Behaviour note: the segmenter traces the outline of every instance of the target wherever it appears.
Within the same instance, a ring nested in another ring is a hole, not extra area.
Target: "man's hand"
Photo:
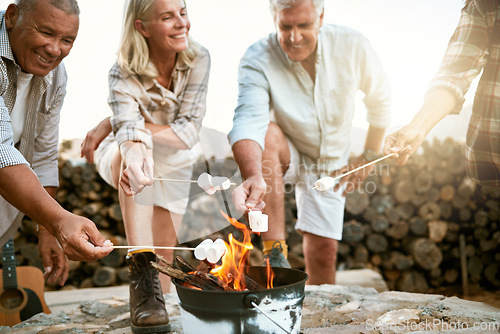
[[[95,261],[104,257],[113,250],[112,243],[101,235],[93,222],[86,218],[69,213],[55,224],[55,235],[68,259],[78,261]]]
[[[262,211],[266,204],[262,201],[266,192],[267,185],[262,177],[250,177],[233,191],[233,203],[237,211],[241,213],[248,211],[248,209]]]
[[[64,252],[56,238],[52,235],[44,228],[40,226],[40,230],[38,236],[38,248],[42,259],[44,270],[44,278],[49,283],[53,283],[58,281],[60,286],[64,286],[69,274],[69,268],[66,256]]]
[[[398,153],[394,158],[399,166],[403,166],[406,164],[409,158],[416,150],[422,143],[425,137],[426,133],[422,130],[415,126],[410,124],[397,131],[390,135],[385,139],[384,150],[384,154],[387,155],[395,152]]]
[[[346,186],[342,195],[345,196],[350,193],[360,188],[363,182],[373,169],[374,165],[370,165],[346,176],[339,179],[339,181],[335,187],[334,186],[334,191],[338,191],[344,185]],[[332,177],[348,172],[369,162],[361,154],[360,156],[352,158],[349,163],[349,164],[331,174]]]
[[[100,144],[108,135],[112,130],[110,121],[110,117],[107,117],[98,124],[98,125],[88,132],[86,136],[81,145],[81,157],[85,157],[89,163],[94,163],[94,151],[98,148]]]

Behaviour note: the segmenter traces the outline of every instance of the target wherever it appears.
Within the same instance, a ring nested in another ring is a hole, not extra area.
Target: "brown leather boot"
[[[129,288],[130,294],[130,318],[132,331],[135,333],[162,333],[170,331],[169,319],[162,293],[158,270],[151,266],[150,261],[158,262],[156,256],[153,252],[148,251],[144,252],[136,253],[126,257],[126,261],[129,266],[129,272],[130,284]]]

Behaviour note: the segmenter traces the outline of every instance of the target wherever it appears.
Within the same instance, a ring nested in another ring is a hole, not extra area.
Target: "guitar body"
[[[2,287],[0,293],[0,326],[13,326],[23,321],[28,319],[34,315],[43,312],[49,315],[50,311],[44,299],[44,279],[42,271],[39,268],[30,266],[24,266],[15,268],[17,272],[17,287],[5,288],[3,280],[4,274],[0,268],[0,287]]]

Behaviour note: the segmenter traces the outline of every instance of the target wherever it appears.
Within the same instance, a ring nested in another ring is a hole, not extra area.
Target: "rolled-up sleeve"
[[[13,133],[9,113],[7,108],[2,97],[0,97],[0,168],[3,168],[15,165],[24,164],[29,165],[25,158],[23,156],[14,146],[13,137]]]
[[[180,106],[178,115],[170,125],[173,131],[186,146],[190,149],[199,142],[199,132],[201,128],[203,119],[206,112],[206,100],[211,62],[209,52],[203,48],[196,60],[192,65],[189,76],[187,85],[179,98],[180,102]]]
[[[458,25],[450,40],[442,62],[438,71],[429,85],[428,92],[437,88],[447,88],[455,97],[456,101],[456,105],[451,113],[458,114],[462,108],[465,101],[465,95],[469,88],[473,80],[481,71],[484,67],[486,63],[488,55],[488,25],[485,16],[478,7],[471,2],[462,9],[462,14]]]
[[[247,51],[246,55],[240,62],[238,73],[238,85],[239,91],[238,96],[238,100],[233,119],[233,127],[228,136],[231,147],[238,141],[245,139],[249,139],[258,143],[263,151],[265,147],[265,139],[270,119],[270,101],[269,84],[264,73],[251,61],[253,52]]]
[[[361,51],[358,55],[360,74],[360,89],[365,95],[363,100],[367,110],[367,120],[370,125],[379,128],[386,128],[390,125],[391,119],[391,91],[390,82],[379,58],[368,41],[365,37],[359,37],[362,44]]]
[[[128,83],[128,79],[123,77],[120,73],[118,66],[114,66],[109,73],[109,94],[108,103],[114,115],[111,117],[110,121],[116,142],[120,146],[123,142],[128,141],[140,142],[144,143],[147,148],[152,148],[152,136],[149,130],[146,130],[144,117],[141,114],[139,104],[135,98],[133,91]]]

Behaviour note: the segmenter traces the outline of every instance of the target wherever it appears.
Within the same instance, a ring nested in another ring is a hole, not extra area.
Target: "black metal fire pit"
[[[226,334],[257,333],[299,333],[302,313],[302,307],[305,283],[308,277],[306,273],[299,270],[283,268],[273,268],[275,276],[273,289],[266,289],[251,291],[223,292],[217,291],[202,291],[182,286],[177,280],[173,280],[178,296],[181,309],[181,317],[184,333],[189,334],[207,333]],[[267,286],[267,267],[249,267],[247,275],[263,286]]]

